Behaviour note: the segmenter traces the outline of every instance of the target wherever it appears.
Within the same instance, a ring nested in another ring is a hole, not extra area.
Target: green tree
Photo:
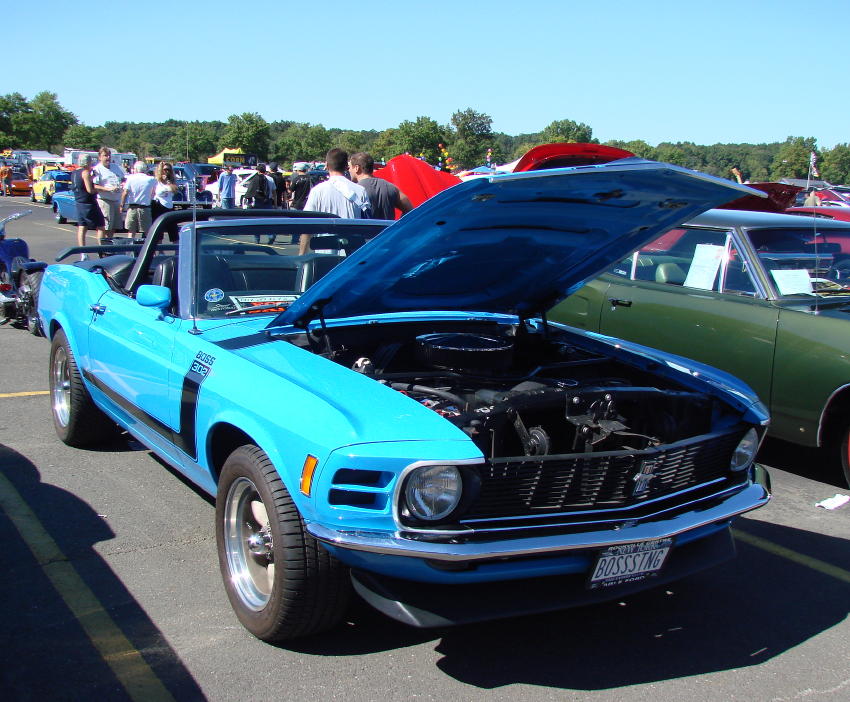
[[[218,149],[227,148],[238,148],[244,152],[257,155],[261,160],[265,160],[269,151],[269,125],[258,113],[243,113],[242,115],[230,115],[218,145]]]
[[[44,150],[49,150],[61,144],[63,135],[67,128],[77,123],[77,119],[74,114],[62,108],[55,93],[43,91],[37,94],[29,104],[30,108],[19,120],[21,124],[19,129],[28,148]]]
[[[98,150],[104,143],[105,131],[103,127],[92,127],[82,124],[76,124],[67,128],[63,135],[61,140],[63,145],[67,148],[87,150]]]
[[[395,133],[395,146],[399,153],[408,153],[417,157],[421,155],[430,163],[437,163],[440,153],[438,144],[447,142],[447,130],[429,117],[419,116],[413,122],[406,120],[400,123]]]
[[[179,155],[180,159],[192,162],[205,162],[207,158],[217,152],[216,145],[217,138],[215,132],[208,123],[196,122],[189,122],[175,129],[174,135],[167,140],[164,145],[165,150],[168,154]]]
[[[790,137],[780,146],[771,166],[771,179],[777,181],[783,178],[792,178],[803,179],[807,177],[810,161],[811,152],[816,152],[816,139],[812,137]]]
[[[24,137],[19,133],[17,124],[21,115],[25,114],[30,108],[29,104],[22,94],[16,92],[0,96],[0,148],[20,148],[25,146]]]
[[[850,183],[850,145],[846,143],[842,144],[837,144],[834,148],[824,152],[822,162],[820,163],[819,170],[822,178],[831,183]]]
[[[327,129],[321,124],[313,125],[306,123],[295,123],[284,131],[275,143],[272,149],[272,159],[282,164],[289,165],[296,161],[303,161],[322,160],[332,145],[332,138]]]
[[[663,142],[656,147],[654,151],[653,158],[658,161],[682,166],[686,166],[687,156],[684,150],[677,144]]]
[[[542,143],[570,142],[583,143],[592,143],[592,129],[586,124],[573,121],[568,119],[552,121],[541,133]]]
[[[646,142],[642,140],[633,140],[629,141],[615,140],[605,141],[605,145],[626,150],[641,158],[654,159],[655,149]]]
[[[448,140],[450,155],[456,165],[461,168],[471,168],[485,163],[487,150],[493,145],[492,119],[489,115],[467,108],[466,110],[455,112],[451,118],[452,131]]]
[[[381,160],[386,161],[395,156],[404,152],[398,144],[398,130],[395,128],[389,128],[379,133],[372,146],[371,155],[377,160]]]

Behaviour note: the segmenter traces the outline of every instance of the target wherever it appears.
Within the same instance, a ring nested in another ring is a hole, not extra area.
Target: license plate
[[[612,546],[600,553],[592,570],[588,585],[589,589],[594,589],[638,581],[655,574],[661,569],[672,547],[672,538]]]

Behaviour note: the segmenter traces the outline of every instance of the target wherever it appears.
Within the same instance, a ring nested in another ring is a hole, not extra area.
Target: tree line
[[[424,115],[384,130],[349,130],[287,120],[267,121],[257,113],[232,114],[227,121],[106,122],[98,127],[84,124],[60,105],[57,94],[45,91],[28,100],[18,92],[0,96],[0,148],[61,151],[63,147],[92,150],[104,145],[145,157],[202,162],[224,148],[235,148],[266,161],[276,161],[285,166],[297,161],[322,160],[329,149],[336,146],[351,153],[365,150],[381,161],[405,152],[449,170],[513,161],[535,145],[556,142],[578,142],[599,143],[588,125],[568,119],[555,120],[539,132],[515,135],[492,131],[492,117],[470,108],[455,112],[447,125]],[[730,179],[732,167],[740,170],[745,180],[755,182],[808,177],[811,153],[815,153],[821,178],[833,183],[850,183],[850,144],[842,143],[830,149],[818,149],[815,137],[789,136],[784,142],[700,145],[689,142],[663,142],[654,147],[641,140],[603,142],[628,150],[642,157],[671,163]]]

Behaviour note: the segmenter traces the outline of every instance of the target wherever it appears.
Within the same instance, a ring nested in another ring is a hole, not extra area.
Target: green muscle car
[[[772,420],[768,435],[808,447],[823,446],[839,452],[845,478],[850,485],[850,223],[787,215],[729,210],[712,210],[664,234],[616,264],[550,311],[551,320],[636,342],[704,362],[730,372],[748,382],[770,409]]]

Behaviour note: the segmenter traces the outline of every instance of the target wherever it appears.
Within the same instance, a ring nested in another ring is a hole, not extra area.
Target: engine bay
[[[729,406],[710,395],[696,391],[605,354],[603,350],[578,345],[574,336],[558,328],[537,328],[527,324],[501,325],[490,323],[420,325],[407,323],[388,325],[337,327],[312,332],[298,341],[290,340],[410,397],[460,428],[472,439],[487,458],[555,455],[642,450],[727,428],[740,419]]]

